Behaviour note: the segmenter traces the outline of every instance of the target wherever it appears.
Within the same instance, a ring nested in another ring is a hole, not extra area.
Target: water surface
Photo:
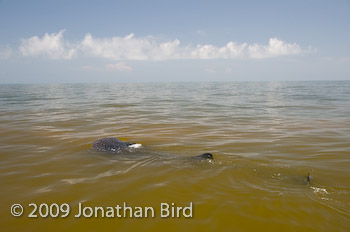
[[[96,84],[20,85],[0,85],[0,178],[1,224],[5,231],[75,231],[80,230],[143,231],[203,231],[208,230],[233,231],[350,231],[350,81],[330,81],[326,82],[263,82]],[[193,218],[188,218],[136,218],[74,218],[73,211],[68,218],[28,218],[30,203],[68,203],[75,212],[79,202],[92,206],[113,206],[125,202],[131,206],[153,206],[156,210],[163,201],[185,207],[193,201]],[[89,151],[92,142],[100,137],[114,136],[126,141],[142,143],[144,148],[117,155],[99,154]],[[214,162],[197,162],[188,157],[210,151],[215,157]],[[10,206],[15,203],[21,203],[25,209],[24,216],[17,218],[10,215]],[[305,180],[309,172],[313,176],[310,183]]]

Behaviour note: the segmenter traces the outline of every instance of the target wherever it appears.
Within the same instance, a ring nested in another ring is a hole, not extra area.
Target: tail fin
[[[306,179],[308,183],[310,183],[312,178],[309,172]]]

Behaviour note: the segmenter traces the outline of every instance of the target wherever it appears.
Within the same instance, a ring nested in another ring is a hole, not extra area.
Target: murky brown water
[[[191,83],[32,85],[0,85],[0,198],[1,206],[0,223],[3,231],[197,231],[350,231],[350,81],[334,82]],[[118,217],[110,218],[75,218],[79,203],[92,207],[106,207],[123,206],[124,202],[131,207],[154,207],[155,217],[141,218]],[[117,155],[92,153],[88,150],[95,139],[110,136],[143,144],[143,148],[121,153]],[[41,218],[37,210],[38,218],[27,218],[33,209],[29,204],[70,204],[70,214],[64,218]],[[193,205],[191,218],[160,218],[160,203],[184,207],[189,206],[191,201]],[[215,157],[213,162],[193,160],[189,157],[210,151]],[[24,214],[20,217],[11,216],[10,208],[15,202],[24,205]],[[309,172],[312,177],[310,184],[305,180]]]

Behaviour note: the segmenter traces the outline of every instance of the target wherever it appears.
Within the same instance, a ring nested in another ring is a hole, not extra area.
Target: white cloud
[[[158,60],[181,59],[236,59],[245,58],[258,59],[288,55],[293,55],[305,52],[295,43],[287,43],[276,38],[270,38],[268,45],[264,45],[256,44],[250,45],[246,43],[238,44],[231,41],[221,48],[211,44],[192,46],[180,46],[180,41],[177,39],[170,41],[160,42],[152,36],[136,38],[134,34],[132,33],[124,37],[98,38],[94,38],[91,34],[86,34],[82,41],[78,42],[74,46],[69,43],[64,41],[63,36],[64,29],[58,33],[46,34],[41,38],[36,36],[23,40],[20,50],[24,56],[31,56],[46,55],[50,58],[55,59],[63,58],[68,60],[78,53],[80,55],[100,58],[104,58],[117,61],[124,60]]]
[[[251,58],[263,58],[274,57],[284,55],[289,55],[300,54],[302,51],[300,47],[295,43],[291,44],[290,43],[286,43],[276,38],[270,38],[269,43],[269,45],[265,46],[255,44],[248,47],[248,53]]]
[[[87,34],[81,43],[80,49],[86,54],[97,57],[107,58],[115,60],[156,60],[173,59],[180,58],[177,53],[179,48],[179,40],[170,41],[170,42],[159,43],[151,37],[139,38],[135,38],[134,34],[130,34],[124,37],[100,38],[93,38],[91,34]]]
[[[186,46],[181,48],[178,38],[172,41],[160,43],[151,37],[139,38],[135,38],[133,33],[124,37],[118,37],[99,39],[93,38],[91,34],[87,34],[81,43],[82,47],[81,46],[82,51],[92,56],[107,58],[115,60],[157,60],[180,59],[226,59],[249,58],[257,59],[258,58],[266,58],[287,55],[299,54],[303,52],[299,45],[287,43],[276,38],[271,38],[268,45],[261,45],[257,44],[249,45],[247,43],[239,44],[231,41],[222,47],[218,47],[209,44],[205,45],[198,45],[195,47]]]
[[[109,70],[125,71],[133,71],[133,68],[130,66],[129,66],[122,62],[117,62],[119,63],[111,64],[106,65],[106,69]]]
[[[46,33],[42,38],[37,37],[39,36],[34,36],[30,38],[22,40],[22,43],[19,49],[24,56],[33,56],[46,55],[52,59],[71,59],[76,52],[76,48],[75,48],[64,42],[63,37],[63,32],[66,30],[62,30],[57,33],[50,34]]]

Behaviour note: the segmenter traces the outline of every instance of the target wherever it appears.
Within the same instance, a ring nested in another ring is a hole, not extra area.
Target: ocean
[[[75,84],[26,84],[0,85],[0,200],[1,204],[0,223],[3,231],[219,231],[350,231],[350,81],[294,81],[288,82],[151,83]],[[125,141],[143,144],[141,148],[111,153],[93,152],[90,148],[93,141],[105,137],[115,137]],[[199,160],[191,157],[208,152],[214,155],[214,160]],[[81,206],[86,206],[85,215],[78,217]],[[147,206],[153,214],[144,215]]]

